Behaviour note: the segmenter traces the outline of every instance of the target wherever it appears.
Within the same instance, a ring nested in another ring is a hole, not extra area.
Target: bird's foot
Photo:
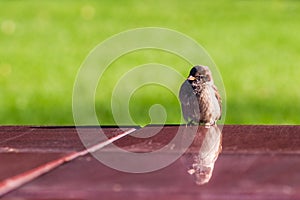
[[[203,125],[205,125],[205,128],[210,128],[211,126],[215,126],[216,125],[216,121],[212,120],[213,121],[207,122]]]
[[[212,123],[205,123],[205,128],[210,128],[211,124]]]
[[[190,128],[193,124],[193,121],[192,120],[190,121],[186,124],[186,128],[188,125]]]

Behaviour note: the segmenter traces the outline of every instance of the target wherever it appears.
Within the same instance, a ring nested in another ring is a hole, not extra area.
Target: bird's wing
[[[220,115],[219,119],[221,119],[222,113],[222,99],[220,95],[216,86],[214,84],[213,86],[213,90],[214,88],[216,98],[217,98],[220,109]]]
[[[199,104],[195,94],[193,93],[193,89],[190,83],[186,80],[182,85],[180,89],[179,96],[181,102],[182,112],[185,120],[188,121],[193,120],[191,121],[198,122],[200,117]]]

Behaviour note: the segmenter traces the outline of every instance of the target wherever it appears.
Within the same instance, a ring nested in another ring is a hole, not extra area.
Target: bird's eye
[[[204,75],[199,75],[200,80],[201,79],[205,77]]]

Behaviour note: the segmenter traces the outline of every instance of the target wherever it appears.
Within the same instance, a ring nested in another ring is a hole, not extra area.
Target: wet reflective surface
[[[109,199],[225,199],[300,199],[300,176],[299,172],[300,164],[300,126],[224,126],[222,133],[216,126],[209,129],[202,127],[185,127],[181,129],[177,126],[148,126],[138,131],[135,136],[127,136],[115,142],[118,147],[130,152],[141,153],[157,151],[167,144],[167,150],[157,158],[156,162],[168,158],[177,152],[181,152],[181,145],[169,143],[180,129],[182,138],[189,137],[190,131],[196,129],[196,136],[189,147],[182,156],[169,166],[153,172],[137,174],[121,172],[106,166],[90,155],[82,156],[60,166],[46,174],[41,176],[13,191],[4,195],[3,199],[67,199],[98,199],[103,196]],[[70,151],[57,145],[68,141],[59,136],[56,141],[52,138],[49,129],[43,131],[32,128],[25,128],[27,137],[22,140],[13,140],[23,130],[11,128],[7,133],[13,137],[1,146],[0,161],[1,159],[0,174],[6,173],[2,169],[9,170],[8,165],[13,170],[22,169],[27,170],[26,157],[30,156],[32,162],[45,162]],[[42,151],[38,152],[35,144],[33,149],[26,153],[26,149],[30,148],[30,137],[38,139],[39,134],[45,144],[45,151],[42,144],[38,148]],[[98,152],[112,157],[116,155],[111,145]],[[135,137],[139,134],[152,132],[160,128],[159,133],[148,138],[141,138]],[[69,127],[62,130],[52,129],[54,135],[60,133],[67,135],[75,129]],[[9,144],[14,144],[11,146],[20,150],[9,153]],[[116,129],[111,129],[111,134],[116,134]],[[49,143],[46,142],[46,137],[50,137]],[[73,136],[71,141],[77,144]],[[22,141],[26,148],[22,150]],[[29,136],[33,132],[35,136]],[[0,133],[4,135],[3,129]],[[16,165],[11,164],[15,161]]]

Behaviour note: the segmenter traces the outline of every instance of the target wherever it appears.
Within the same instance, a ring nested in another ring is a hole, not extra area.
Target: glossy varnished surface
[[[243,126],[229,125],[223,127],[222,134],[217,131],[209,131],[203,127],[197,127],[196,137],[190,146],[179,159],[167,167],[154,172],[137,174],[121,172],[106,166],[90,155],[85,155],[60,165],[47,173],[4,195],[2,199],[131,199],[257,199],[300,199],[300,126]],[[8,135],[10,139],[0,145],[1,151],[0,158],[1,162],[0,173],[2,179],[17,173],[21,168],[24,172],[30,168],[30,162],[34,166],[49,162],[66,153],[75,152],[82,149],[81,143],[78,139],[74,127],[41,128],[29,127],[0,127],[1,140],[5,141]],[[170,143],[177,133],[182,135],[181,140],[188,136],[186,131],[178,132],[179,126],[147,126],[114,142],[117,147],[130,152],[141,153],[156,151],[167,145],[167,151],[161,155],[160,160],[172,155],[173,151],[181,151],[181,145]],[[109,145],[98,151],[114,158],[114,145]],[[211,169],[212,177],[197,175],[197,168],[203,171]],[[119,134],[118,130],[112,128],[105,133]],[[153,131],[160,129],[157,134],[147,138]],[[66,136],[70,136],[70,143],[67,142]],[[30,138],[35,140],[30,146]],[[25,144],[22,151],[22,140]],[[19,148],[19,152],[14,150]]]
[[[196,185],[193,176],[189,175],[185,164],[181,159],[166,168],[160,170],[155,172],[143,174],[133,174],[123,173],[109,168],[101,164],[95,159],[90,156],[82,157],[72,162],[58,168],[51,173],[37,179],[17,190],[7,195],[8,198],[17,197],[25,197],[28,199],[33,199],[38,196],[45,197],[49,199],[70,199],[74,198],[83,199],[97,199],[101,196],[111,199],[121,199],[125,197],[129,199],[152,199],[156,198],[163,199],[193,199],[201,197],[204,199],[298,199],[300,190],[299,181],[300,176],[298,172],[300,163],[299,157],[295,156],[284,156],[282,155],[269,157],[268,155],[220,155],[216,163],[212,178],[206,185]]]
[[[58,166],[79,156],[85,154],[85,147],[81,141],[75,127],[41,127],[19,126],[2,126],[0,129],[0,186],[0,196],[32,180],[37,177],[47,173]],[[77,129],[83,130],[85,134],[81,136],[86,140],[86,148],[105,141],[117,135],[121,134],[125,130],[132,128],[130,127],[122,127],[122,129],[115,127],[105,127],[100,130],[104,133],[99,135],[100,127],[88,127],[77,127]]]
[[[62,127],[56,126],[48,127],[40,126],[42,127],[34,126],[2,126],[0,129],[0,152],[70,152],[83,150],[85,147],[82,143],[78,134],[75,127]],[[123,132],[123,131],[132,127],[123,127],[122,130],[117,127],[104,127],[100,128],[95,126],[88,126],[84,127],[78,127],[76,128],[84,132],[83,138],[84,136],[88,142],[90,137],[90,143],[86,146],[90,146],[106,140]],[[106,136],[106,138],[99,134],[100,129]]]
[[[262,125],[258,126],[236,125],[228,125],[224,126],[223,133],[223,147],[224,152],[241,153],[283,153],[300,154],[300,126],[272,126]]]

